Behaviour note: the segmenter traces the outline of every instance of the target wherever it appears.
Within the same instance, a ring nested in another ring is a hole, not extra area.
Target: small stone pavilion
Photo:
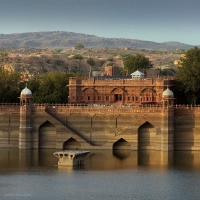
[[[141,72],[138,70],[136,71],[135,72],[131,74],[133,80],[134,79],[144,79],[145,78],[145,74]]]
[[[75,151],[70,150],[67,150],[63,151],[58,151],[53,154],[59,159],[58,164],[58,166],[79,166],[84,164],[84,158],[91,152],[89,151],[81,151],[73,150]]]

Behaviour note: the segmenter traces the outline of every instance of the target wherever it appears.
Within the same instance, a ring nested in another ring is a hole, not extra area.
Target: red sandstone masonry
[[[141,79],[115,79],[111,77],[104,77],[104,80],[92,77],[91,79],[85,78],[74,77],[69,79],[69,99],[70,103],[94,103],[113,104],[119,101],[124,104],[140,105],[140,104],[145,102],[150,103],[152,102],[157,103],[162,103],[162,94],[166,87],[174,86],[175,79],[171,78]],[[120,97],[115,96],[120,94]]]

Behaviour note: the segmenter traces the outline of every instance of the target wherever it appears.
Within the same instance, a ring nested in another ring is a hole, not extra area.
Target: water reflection
[[[192,170],[190,169],[196,170],[200,170],[200,152],[198,151],[178,151],[174,153],[174,164],[173,162],[174,167],[178,168],[179,169],[185,169]]]
[[[128,169],[132,169],[142,167],[148,167],[164,169],[171,168],[190,170],[200,170],[200,151],[181,151],[171,152],[149,151],[141,151],[119,150],[112,151],[98,150],[93,150],[85,159],[85,165],[81,167],[81,169],[88,170],[105,170]],[[5,171],[9,171],[32,168],[49,168],[56,169],[58,168],[57,164],[58,160],[53,154],[56,150],[29,150],[7,149],[1,149],[0,160],[0,172]],[[67,170],[80,169],[77,167],[72,167]]]
[[[113,156],[114,156],[120,159],[120,160],[124,160],[125,159],[131,155],[131,151],[129,150],[113,150]]]
[[[15,169],[15,170],[24,168],[43,167],[48,167],[53,168],[56,163],[57,159],[52,156],[55,150],[29,150],[9,149],[0,149],[1,152],[0,157],[0,161],[1,165],[0,166],[0,170],[3,169]]]
[[[149,166],[156,167],[167,167],[172,165],[173,164],[174,156],[174,152],[169,152],[151,151],[138,151],[138,166]]]
[[[105,170],[124,169],[129,169],[133,168],[137,166],[137,160],[138,154],[137,156],[137,151],[121,150],[117,150],[113,151],[93,151],[86,157],[85,162],[85,169],[100,170]]]

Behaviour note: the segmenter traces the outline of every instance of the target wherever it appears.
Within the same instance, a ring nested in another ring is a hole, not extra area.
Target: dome
[[[32,94],[31,90],[26,87],[21,91],[21,95],[32,95]]]
[[[132,78],[144,78],[145,74],[144,74],[138,70],[136,71],[135,72],[131,74]]]
[[[163,92],[162,96],[165,97],[173,97],[174,95],[172,91],[168,88]]]

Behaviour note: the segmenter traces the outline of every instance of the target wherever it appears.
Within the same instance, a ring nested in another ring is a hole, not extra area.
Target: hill
[[[105,66],[112,66],[123,67],[123,60],[127,55],[139,53],[144,55],[149,58],[153,65],[155,67],[163,70],[173,68],[175,67],[174,62],[179,60],[182,54],[184,54],[186,50],[179,49],[175,50],[154,50],[118,48],[85,48],[81,49],[69,48],[54,48],[56,49],[47,48],[39,49],[41,48],[19,47],[2,47],[0,50],[0,67],[10,70],[14,70],[23,73],[25,78],[35,76],[42,73],[47,72],[56,71],[80,73],[84,75],[89,75],[90,67],[87,60],[91,58],[94,60],[95,64],[92,68],[92,71],[103,71]]]
[[[5,34],[0,34],[0,46],[7,47],[22,47],[45,48],[65,48],[74,47],[78,43],[83,43],[85,47],[90,48],[106,48],[104,47],[113,48],[124,48],[126,47],[134,49],[140,49],[163,50],[185,49],[189,49],[193,47],[192,45],[185,44],[177,42],[167,42],[159,43],[148,41],[137,40],[133,39],[117,38],[108,38],[98,37],[93,35],[89,35],[78,33],[59,31],[53,32],[33,32],[27,33]]]

